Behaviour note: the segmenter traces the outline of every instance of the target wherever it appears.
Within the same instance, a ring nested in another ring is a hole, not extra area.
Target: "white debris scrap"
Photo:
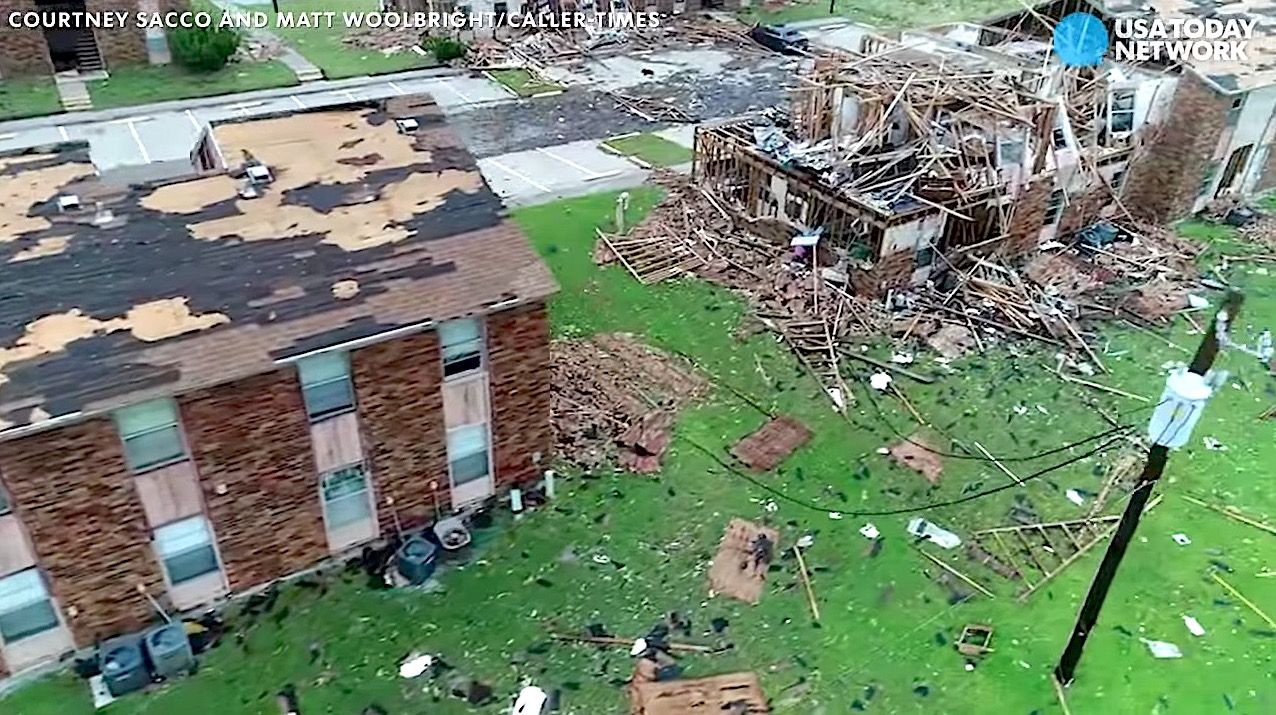
[[[399,674],[403,678],[415,678],[420,676],[434,664],[435,660],[435,656],[428,654],[411,656],[400,664]]]
[[[952,549],[961,545],[962,541],[957,535],[921,518],[915,518],[909,522],[907,530],[910,534],[927,539],[946,549]]]
[[[1191,634],[1198,637],[1205,635],[1206,632],[1197,619],[1189,615],[1184,615],[1183,620],[1185,625]]]
[[[858,530],[860,534],[869,539],[876,539],[880,536],[880,532],[874,524],[870,523],[867,523]]]
[[[1174,533],[1171,537],[1177,545],[1184,546],[1189,545],[1192,543],[1190,538],[1186,534],[1182,533]]]
[[[1193,294],[1188,294],[1187,299],[1189,306],[1196,309],[1201,309],[1209,307],[1210,303],[1206,298]]]
[[[885,391],[890,385],[892,381],[892,377],[888,374],[884,372],[877,372],[872,375],[869,380],[871,387],[879,391]]]
[[[799,538],[796,543],[799,548],[806,549],[811,547],[814,542],[814,535],[807,534]]]
[[[914,355],[911,353],[894,353],[891,358],[891,362],[899,364],[910,364],[914,362]]]
[[[1074,489],[1066,489],[1065,494],[1066,498],[1073,503],[1079,506],[1084,505],[1084,499],[1079,492]]]
[[[633,644],[630,652],[632,656],[636,657],[641,655],[648,650],[648,644],[645,638],[637,638]]]
[[[549,696],[543,689],[533,686],[527,686],[522,689],[509,715],[541,715]]]
[[[1216,451],[1226,451],[1228,447],[1216,439],[1211,437],[1204,437],[1203,440],[1204,445],[1207,450]]]
[[[1172,643],[1146,639],[1139,639],[1148,646],[1148,649],[1155,658],[1164,659],[1181,658],[1183,655],[1179,647]]]

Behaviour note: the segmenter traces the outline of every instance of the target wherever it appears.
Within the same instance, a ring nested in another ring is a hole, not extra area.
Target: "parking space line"
[[[447,81],[442,81],[440,85],[457,96],[466,104],[472,105],[476,103],[467,96],[456,89]]]
[[[578,170],[583,173],[589,178],[599,178],[601,174],[579,164],[565,157],[560,156],[547,149],[539,146],[536,151]]]
[[[297,108],[303,109],[303,110],[307,108],[300,98],[295,95],[289,95],[291,100],[299,107]]]
[[[392,81],[388,81],[387,84],[399,95],[404,95],[407,93],[398,85]]]
[[[544,192],[549,193],[551,189],[530,178],[495,159],[486,159],[487,162],[510,175],[523,181]]]
[[[142,155],[142,157],[145,163],[151,163],[151,158],[136,128],[135,122],[129,121],[127,125]]]
[[[64,125],[59,125],[58,128],[61,137],[63,141],[69,141],[70,137],[68,131]]]

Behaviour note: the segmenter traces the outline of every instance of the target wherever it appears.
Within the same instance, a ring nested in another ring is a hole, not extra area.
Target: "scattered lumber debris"
[[[709,381],[679,360],[643,344],[628,334],[607,334],[585,340],[557,341],[551,345],[553,373],[551,382],[553,429],[557,454],[588,470],[612,464],[643,473],[658,471],[660,458],[668,445],[674,417],[680,408],[708,392]]]
[[[963,629],[955,644],[957,650],[964,655],[972,657],[979,657],[992,652],[991,643],[994,630],[992,626],[984,624],[967,624]]]
[[[616,91],[607,91],[606,94],[622,108],[648,121],[654,122],[695,123],[698,119],[669,102],[639,95],[624,94]]]
[[[620,638],[599,636],[577,635],[558,633],[551,633],[550,637],[556,640],[612,647],[623,647],[627,649],[633,647],[633,641]],[[669,642],[665,644],[669,650],[676,652],[707,654],[719,651],[711,646],[673,642]]]
[[[743,519],[733,518],[727,528],[709,573],[709,586],[712,593],[721,594],[752,604],[757,604],[765,586],[769,566],[778,545],[778,532],[768,527],[762,527]]]
[[[362,28],[349,28],[342,38],[342,43],[351,47],[377,51],[385,55],[389,55],[412,51],[412,48],[420,45],[424,33],[421,28],[411,27],[376,28],[364,27]]]
[[[675,680],[659,682],[633,682],[630,687],[631,715],[754,715],[770,713],[769,705],[755,673],[743,672],[696,679]]]
[[[811,433],[807,427],[792,417],[782,416],[770,421],[758,430],[733,446],[731,451],[734,456],[754,471],[765,472],[772,470],[797,449],[810,439]]]
[[[941,457],[933,451],[927,443],[925,437],[920,433],[889,447],[889,455],[891,459],[901,466],[915,471],[921,474],[933,485],[938,483],[942,474],[943,466]]]

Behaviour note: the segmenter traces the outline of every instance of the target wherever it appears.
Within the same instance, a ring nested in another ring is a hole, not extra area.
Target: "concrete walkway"
[[[291,70],[299,82],[306,83],[322,80],[324,76],[321,70],[275,34],[264,28],[253,28],[248,30],[249,35],[269,45],[277,45],[283,48],[283,54],[277,59]],[[225,0],[210,0],[212,4],[229,13],[242,12],[245,8],[237,6],[243,4]]]
[[[87,110],[92,108],[92,101],[84,80],[78,72],[62,72],[55,74],[54,79],[62,106],[66,111],[71,112]]]

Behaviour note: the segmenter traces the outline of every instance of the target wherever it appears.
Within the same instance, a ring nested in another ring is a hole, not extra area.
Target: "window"
[[[139,471],[180,460],[187,455],[179,430],[176,404],[170,399],[165,398],[142,403],[117,410],[114,415],[118,431],[124,444],[126,461],[133,471]]]
[[[486,423],[449,430],[447,439],[449,459],[453,485],[460,485],[489,476],[488,439]]]
[[[1063,149],[1067,148],[1067,138],[1065,130],[1061,127],[1056,127],[1053,131],[1053,144],[1055,149]]]
[[[1125,177],[1125,171],[1118,171],[1113,176],[1110,182],[1111,187],[1114,192],[1120,192],[1122,188]]]
[[[1064,192],[1061,190],[1054,190],[1051,195],[1048,203],[1043,221],[1043,226],[1050,226],[1056,223],[1059,219],[1062,211],[1064,200]]]
[[[219,570],[219,566],[206,520],[201,515],[169,524],[154,530],[156,548],[171,584],[176,585]]]
[[[354,406],[354,395],[350,377],[348,355],[343,352],[321,354],[299,360],[298,367],[307,413],[311,420],[317,420],[351,410]]]
[[[1135,92],[1131,90],[1115,90],[1109,96],[1109,130],[1116,133],[1131,132],[1134,127]]]
[[[366,474],[362,465],[354,465],[323,476],[321,487],[328,529],[332,530],[355,523],[366,521],[372,517]]]
[[[483,364],[483,341],[481,323],[476,319],[459,319],[445,322],[439,325],[438,331],[441,348],[445,378],[479,369]]]
[[[12,509],[7,494],[1,486],[0,489],[0,517],[10,513]]]
[[[58,627],[59,620],[42,577],[37,569],[32,568],[0,579],[0,638],[8,644]]]

